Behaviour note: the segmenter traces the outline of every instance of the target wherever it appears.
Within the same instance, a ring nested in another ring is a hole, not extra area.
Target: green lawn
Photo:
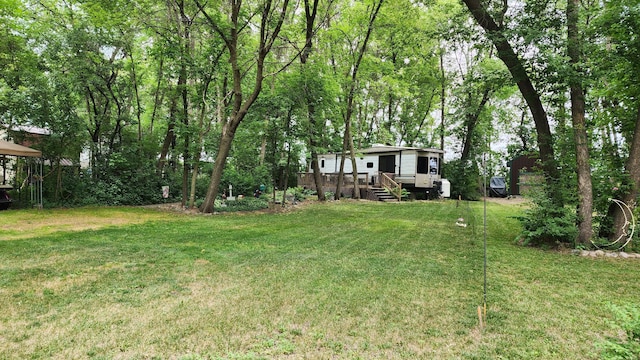
[[[488,204],[488,264],[487,327],[483,330],[478,327],[477,307],[483,303],[483,258],[482,203],[432,202],[384,203],[348,202],[306,205],[298,211],[274,214],[187,216],[153,212],[147,209],[111,208],[103,215],[106,219],[119,211],[137,224],[112,223],[106,228],[47,230],[18,237],[8,224],[31,217],[59,217],[59,210],[0,212],[2,227],[0,246],[0,358],[187,359],[578,359],[598,358],[594,343],[606,336],[618,335],[608,323],[607,303],[621,304],[637,301],[640,290],[640,260],[591,259],[514,245],[520,224],[512,217],[522,211],[518,206]],[[107,211],[98,209],[79,209],[77,215]],[[470,225],[465,228],[454,225],[460,216]]]

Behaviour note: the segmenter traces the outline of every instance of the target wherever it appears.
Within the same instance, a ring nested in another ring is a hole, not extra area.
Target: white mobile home
[[[407,147],[400,147],[380,145],[376,145],[372,147],[358,151],[356,155],[356,164],[359,178],[365,175],[367,184],[375,186],[381,182],[381,178],[384,174],[400,184],[409,191],[433,193],[435,189],[440,190],[443,181],[441,177],[442,169],[443,151],[438,149]],[[342,156],[337,154],[318,155],[318,165],[323,175],[339,173]],[[347,175],[352,173],[352,166],[350,157],[347,153],[343,171]],[[447,196],[448,189],[442,195]]]

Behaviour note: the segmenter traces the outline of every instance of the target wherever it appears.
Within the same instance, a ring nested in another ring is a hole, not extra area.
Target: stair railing
[[[381,183],[382,187],[386,189],[388,191],[398,199],[398,201],[401,201],[402,195],[402,183],[398,183],[393,180],[390,176],[385,173],[381,173]]]

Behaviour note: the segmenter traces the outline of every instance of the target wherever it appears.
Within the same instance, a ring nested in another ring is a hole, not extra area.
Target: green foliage
[[[226,212],[249,211],[253,211],[267,209],[268,207],[268,201],[262,198],[249,197],[245,197],[241,199],[237,199],[233,201],[226,201],[218,203],[214,205],[215,210],[219,212]]]
[[[294,200],[297,201],[303,201],[307,199],[307,197],[316,193],[315,190],[308,189],[302,188],[304,187],[296,186],[298,187],[294,187],[287,189],[287,193],[293,196]]]
[[[3,125],[35,125],[52,131],[40,145],[48,160],[77,159],[81,150],[93,145],[93,174],[74,169],[62,169],[59,184],[52,168],[44,184],[47,205],[111,204],[139,204],[161,201],[159,186],[168,185],[175,196],[182,188],[182,169],[167,170],[164,179],[155,173],[154,162],[170,128],[175,138],[168,137],[168,163],[190,162],[203,146],[207,158],[216,153],[218,135],[232,111],[229,59],[220,36],[208,26],[193,1],[182,4],[191,21],[184,22],[177,2],[83,0],[25,2],[0,0],[0,119]],[[472,162],[482,143],[500,130],[516,131],[521,143],[517,149],[534,147],[536,139],[528,111],[513,113],[525,105],[516,95],[506,68],[493,54],[463,5],[457,0],[420,1],[386,0],[378,16],[354,84],[352,134],[360,149],[374,142],[402,143],[418,146],[432,146],[440,140],[436,107],[444,100],[443,132],[469,142]],[[233,184],[234,194],[251,195],[260,183],[282,188],[295,185],[298,159],[309,158],[311,135],[319,152],[342,151],[345,112],[354,62],[367,30],[372,1],[328,1],[320,4],[311,54],[305,66],[292,65],[280,70],[287,55],[300,48],[305,21],[303,11],[289,12],[281,37],[294,47],[276,43],[277,52],[268,57],[264,90],[238,130],[219,189],[220,193]],[[584,67],[593,154],[595,212],[606,215],[609,197],[615,197],[630,184],[620,177],[637,117],[640,89],[639,72],[640,36],[640,11],[636,0],[584,3],[585,57]],[[570,72],[565,54],[566,22],[562,7],[567,4],[536,0],[523,2],[517,11],[502,12],[503,2],[484,2],[522,58],[556,123],[554,137],[558,166],[568,180],[562,186],[575,193],[575,165],[571,127],[567,125],[566,78]],[[478,164],[453,162],[444,166],[452,185],[452,196],[475,200],[481,197]],[[255,82],[254,49],[259,31],[242,32],[238,50],[242,71],[242,91],[246,93]],[[229,6],[214,0],[203,7],[224,32],[230,29]],[[258,29],[260,1],[245,1],[239,15],[248,29]],[[203,169],[197,180],[196,194],[202,196],[208,188],[211,171]],[[558,234],[555,228],[572,221],[568,219],[542,232]],[[123,149],[129,147],[147,149],[143,155]],[[565,216],[548,212],[540,215],[554,219]],[[442,74],[439,67],[441,54],[445,62]],[[486,91],[488,102],[480,103]]]
[[[156,174],[155,162],[139,156],[135,151],[130,150],[112,154],[107,167],[100,169],[102,175],[94,178],[90,172],[84,171],[77,173],[68,173],[63,182],[63,193],[61,199],[57,202],[52,201],[50,205],[75,206],[98,205],[138,205],[158,203],[165,201],[162,197],[162,186],[169,185],[171,193],[170,198],[178,195],[181,188],[180,181],[177,177],[172,181],[173,177],[169,176],[164,180]],[[47,198],[53,198],[52,194],[45,194]]]
[[[608,308],[614,317],[614,321],[610,323],[613,329],[618,329],[624,332],[624,337],[609,337],[605,340],[597,343],[596,348],[600,350],[600,358],[604,360],[636,360],[640,358],[640,307],[632,305],[617,306],[609,303]]]
[[[551,199],[547,196],[543,186],[540,191],[532,191],[530,195],[532,196],[532,202],[530,207],[524,210],[523,215],[516,218],[521,222],[523,228],[522,233],[517,237],[518,242],[524,245],[531,245],[538,246],[543,245],[556,246],[560,243],[567,244],[573,244],[577,235],[576,220],[576,211],[569,206],[559,207],[553,203]]]
[[[232,185],[233,193],[235,195],[242,194],[246,196],[251,196],[260,185],[270,183],[269,178],[269,169],[266,165],[257,166],[253,169],[243,169],[233,165],[234,164],[228,164],[225,169],[221,181],[219,192],[221,195],[224,191],[228,194],[229,185]]]
[[[465,163],[459,160],[454,160],[445,164],[443,173],[446,174],[446,178],[451,182],[451,197],[456,199],[460,197],[465,200],[470,200],[474,201],[479,200],[482,195],[480,192],[479,183],[480,175],[479,170],[476,164],[470,161]]]
[[[601,234],[608,234],[612,229],[612,216],[607,216],[610,210],[612,203],[610,199],[621,199],[624,194],[631,189],[630,179],[628,173],[615,171],[608,166],[600,166],[595,168],[592,173],[594,200],[594,211],[597,215],[596,219],[599,220],[597,224]]]
[[[385,189],[387,193],[389,193],[395,196],[398,192],[399,189],[400,191],[401,199],[408,199],[410,195],[410,193],[406,188],[402,188],[398,189],[398,187],[394,187],[396,188],[391,189],[391,192],[389,189]]]

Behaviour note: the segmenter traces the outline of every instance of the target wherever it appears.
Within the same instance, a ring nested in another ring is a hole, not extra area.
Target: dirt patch
[[[521,196],[510,196],[505,198],[489,197],[486,198],[487,202],[491,202],[495,203],[508,205],[525,204],[531,201],[529,200],[531,199],[527,199]]]

